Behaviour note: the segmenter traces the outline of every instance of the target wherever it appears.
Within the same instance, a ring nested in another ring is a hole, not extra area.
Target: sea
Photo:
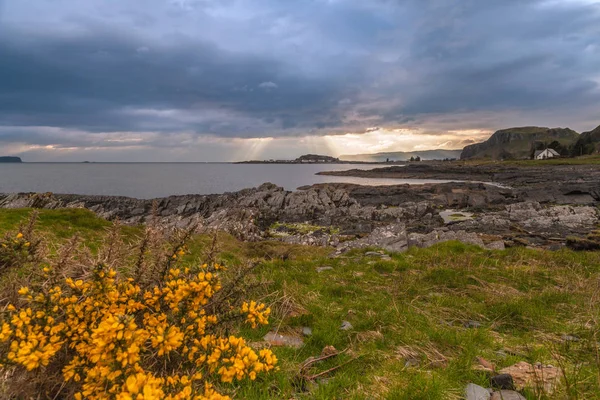
[[[433,179],[380,179],[315,175],[319,172],[326,171],[357,169],[371,169],[378,166],[361,164],[243,164],[221,163],[0,163],[0,193],[33,192],[47,192],[75,194],[125,196],[146,199],[189,194],[215,194],[237,191],[258,186],[267,181],[283,187],[288,190],[294,190],[302,186],[320,183],[340,182],[367,185],[417,184],[447,182]]]

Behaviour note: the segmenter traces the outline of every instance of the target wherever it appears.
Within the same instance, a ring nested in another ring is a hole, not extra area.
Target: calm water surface
[[[44,192],[125,196],[141,198],[165,197],[171,195],[224,193],[257,186],[265,182],[271,182],[292,191],[300,186],[328,182],[342,182],[366,185],[385,185],[405,183],[418,184],[433,182],[444,182],[437,180],[407,180],[322,176],[314,175],[321,171],[343,170],[356,168],[369,169],[376,167],[368,165],[339,165],[255,164],[197,163],[40,163],[4,164],[0,163],[0,193],[27,192]]]

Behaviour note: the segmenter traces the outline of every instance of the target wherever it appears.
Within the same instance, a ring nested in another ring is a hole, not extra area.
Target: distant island
[[[6,156],[0,156],[0,163],[22,163],[22,159],[20,157]]]
[[[332,164],[343,164],[356,163],[352,161],[341,160],[337,158],[325,155],[310,154],[306,154],[299,157],[293,160],[278,160],[274,159],[264,160],[258,160],[242,161],[237,164],[323,164],[327,163]],[[376,162],[363,162],[369,164],[373,164]]]
[[[383,152],[368,154],[363,154],[341,155],[340,159],[344,161],[350,161],[354,162],[358,161],[371,162],[383,162],[406,161],[419,157],[422,160],[448,160],[459,159],[462,149],[455,150],[437,149],[432,150],[413,151],[405,152],[401,151],[393,152]]]

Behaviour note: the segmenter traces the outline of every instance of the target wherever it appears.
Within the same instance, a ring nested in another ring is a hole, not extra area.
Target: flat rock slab
[[[445,210],[438,213],[443,220],[445,224],[450,224],[456,222],[471,220],[473,217],[473,213],[466,212],[453,210]]]
[[[299,348],[303,346],[303,341],[299,336],[281,334],[274,332],[268,332],[263,339],[267,342],[273,346],[286,346],[295,348]]]
[[[366,237],[349,242],[343,243],[340,247],[348,249],[353,248],[378,247],[391,252],[402,252],[408,250],[408,240],[406,228],[406,225],[402,223],[393,223],[386,226],[376,228]],[[367,252],[366,255],[379,257],[382,259],[391,259],[386,254],[371,252]]]
[[[526,387],[535,387],[540,385],[541,382],[546,393],[551,394],[558,383],[562,374],[559,368],[549,365],[538,364],[534,365],[523,361],[498,371],[501,374],[508,374],[512,376],[516,388],[520,390]]]
[[[490,391],[478,385],[469,382],[465,390],[465,400],[489,400],[491,396]]]

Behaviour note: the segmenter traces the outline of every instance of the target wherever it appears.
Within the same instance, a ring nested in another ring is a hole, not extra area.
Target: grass
[[[487,159],[460,161],[463,163],[470,165],[478,165],[501,164],[506,165],[529,166],[545,166],[568,165],[600,165],[600,155],[586,155],[588,156],[583,156],[571,158],[557,158],[542,160],[508,160],[502,161]]]
[[[564,366],[569,383],[550,396],[538,395],[533,387],[526,395],[528,399],[600,399],[600,373],[597,356],[600,271],[600,252],[542,251],[520,248],[494,251],[450,241],[427,249],[413,249],[401,254],[391,254],[391,261],[365,255],[369,249],[352,251],[339,258],[329,258],[332,249],[288,245],[278,242],[242,243],[223,233],[220,237],[221,259],[231,266],[253,259],[263,260],[254,277],[263,283],[256,294],[273,304],[274,314],[270,326],[258,331],[245,330],[243,335],[259,343],[270,328],[291,332],[306,326],[313,330],[301,349],[275,348],[282,369],[262,380],[237,386],[237,399],[458,399],[469,381],[487,386],[489,375],[474,368],[478,356],[493,362],[499,369],[519,361],[536,362]],[[96,246],[109,224],[85,210],[47,210],[40,213],[39,230],[52,241],[61,242],[76,234],[85,239],[87,245]],[[308,358],[318,356],[327,345],[346,353],[315,365],[309,373],[315,374],[342,365],[314,382],[304,382],[299,377],[301,363]],[[0,232],[14,229],[30,210],[0,210]],[[211,238],[197,235],[189,246],[194,258],[207,246]],[[562,335],[574,335],[582,340],[576,342],[563,342]],[[346,331],[339,329],[342,321],[349,321],[354,328]],[[135,235],[137,228],[122,228],[126,237]],[[480,328],[465,328],[467,321],[478,321]],[[332,270],[316,271],[321,266],[331,266]]]

